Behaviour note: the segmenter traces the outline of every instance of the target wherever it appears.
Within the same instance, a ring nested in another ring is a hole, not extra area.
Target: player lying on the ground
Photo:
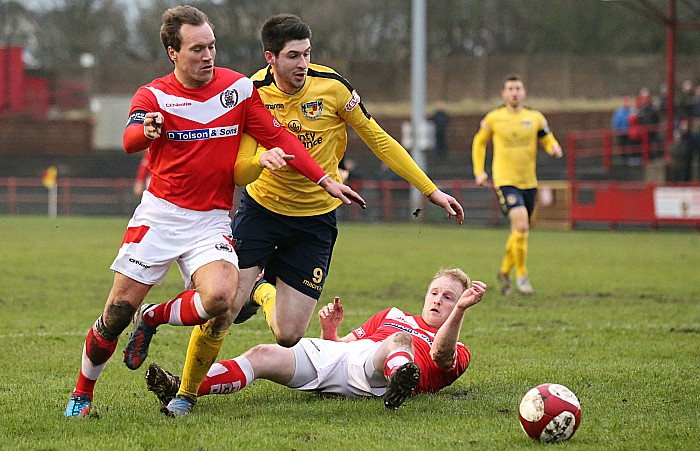
[[[377,313],[361,326],[342,338],[338,336],[337,330],[343,319],[343,309],[337,297],[318,312],[322,331],[321,338],[302,338],[292,349],[275,344],[257,345],[238,357],[213,364],[199,389],[198,396],[233,393],[249,385],[256,379],[267,379],[293,389],[351,397],[368,396],[383,397],[386,408],[396,409],[412,394],[437,391],[453,383],[468,367],[471,353],[458,339],[466,309],[478,303],[486,292],[486,285],[479,281],[472,282],[460,268],[439,270],[428,287],[421,316],[414,316],[395,307]],[[177,393],[181,379],[155,364],[151,364],[146,375],[148,389],[156,394],[165,406]]]

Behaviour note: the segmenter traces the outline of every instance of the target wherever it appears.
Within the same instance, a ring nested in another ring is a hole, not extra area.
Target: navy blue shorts
[[[519,206],[524,206],[527,210],[528,218],[531,218],[535,208],[536,202],[537,190],[536,188],[526,189],[522,189],[512,186],[501,186],[496,189],[501,209],[504,215],[507,216],[511,208]]]
[[[281,215],[270,211],[259,204],[244,191],[239,207],[234,216],[232,224],[233,240],[241,269],[259,266],[265,269],[265,279],[274,284],[277,277],[293,288],[317,300],[321,294],[329,268],[333,249],[338,233],[336,215],[335,211],[315,216],[297,217]]]

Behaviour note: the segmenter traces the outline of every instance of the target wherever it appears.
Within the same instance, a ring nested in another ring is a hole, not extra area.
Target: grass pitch
[[[373,449],[532,449],[543,446],[525,437],[516,418],[519,401],[529,388],[544,382],[558,382],[572,389],[582,402],[583,423],[566,449],[696,449],[700,429],[700,272],[700,234],[667,232],[531,231],[529,265],[535,296],[500,296],[495,278],[508,230],[415,224],[359,225],[342,223],[330,275],[321,302],[340,294],[347,310],[340,332],[345,334],[378,310],[395,305],[418,315],[425,288],[437,268],[459,266],[491,287],[485,299],[467,312],[461,338],[473,354],[470,369],[456,383],[437,394],[412,397],[397,411],[387,411],[379,399],[347,400],[322,398],[261,381],[235,395],[203,397],[189,417],[174,419],[161,416],[156,398],[145,390],[144,369],[129,371],[120,361],[126,333],[97,385],[94,406],[100,418],[67,419],[62,415],[77,376],[85,333],[101,312],[112,278],[109,266],[117,251],[128,218],[58,218],[1,216],[0,227],[0,442],[3,449],[174,449],[193,450],[265,449],[336,450]],[[190,329],[163,325],[154,339],[149,360],[180,373]],[[219,357],[231,358],[258,343],[273,341],[261,314],[232,329]],[[163,286],[154,288],[147,300],[160,303],[183,290],[178,271],[174,267]],[[319,326],[313,319],[308,335],[318,336]]]

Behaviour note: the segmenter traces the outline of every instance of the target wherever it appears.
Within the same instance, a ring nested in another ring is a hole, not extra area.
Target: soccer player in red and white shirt
[[[134,182],[133,189],[134,195],[138,198],[142,197],[143,193],[148,186],[150,179],[150,172],[148,168],[149,162],[149,154],[147,150],[143,155],[140,162]]]
[[[160,324],[185,325],[203,325],[209,320],[230,311],[237,313],[241,306],[233,306],[238,282],[238,261],[231,238],[229,213],[232,207],[235,186],[234,167],[243,132],[270,149],[253,163],[274,170],[287,165],[319,184],[331,195],[347,203],[364,201],[354,191],[329,177],[311,157],[296,137],[282,128],[266,109],[250,79],[234,71],[214,65],[216,50],[214,33],[206,15],[192,6],[180,6],[164,11],[160,37],[174,68],[173,72],[140,88],[132,99],[130,117],[123,135],[124,148],[128,154],[149,149],[151,178],[149,186],[129,223],[118,254],[111,267],[116,275],[102,314],[88,333],[83,349],[81,371],[64,415],[83,417],[90,413],[95,383],[115,350],[119,336],[134,316],[135,329],[125,351],[125,363],[132,369],[138,368],[146,357],[151,338]],[[165,304],[140,306],[152,286],[163,281],[173,261],[178,264],[187,290]],[[221,346],[224,331],[208,338],[204,346]]]
[[[322,331],[321,338],[302,338],[292,349],[275,344],[258,345],[237,358],[214,363],[199,390],[198,395],[225,394],[240,390],[256,379],[267,379],[293,389],[351,397],[370,396],[383,397],[386,408],[397,409],[411,394],[435,392],[453,383],[467,368],[470,362],[470,351],[458,340],[466,309],[480,302],[486,291],[486,285],[479,281],[472,282],[460,268],[439,270],[431,281],[426,294],[421,316],[414,316],[395,307],[376,313],[360,327],[340,339],[336,331],[343,319],[343,310],[338,298],[321,309],[319,315]],[[147,386],[166,404],[177,392],[180,379],[152,363],[147,373]]]

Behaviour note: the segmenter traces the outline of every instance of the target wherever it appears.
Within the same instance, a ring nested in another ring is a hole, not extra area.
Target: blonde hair
[[[462,286],[462,292],[472,287],[472,283],[470,277],[464,271],[459,268],[455,268],[447,269],[444,268],[437,271],[430,283],[441,277],[445,276],[450,277],[455,280],[459,282]]]

